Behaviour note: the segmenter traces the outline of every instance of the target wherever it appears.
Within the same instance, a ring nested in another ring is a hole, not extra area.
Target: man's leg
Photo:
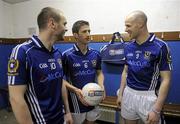
[[[83,124],[83,123],[85,120],[86,113],[72,113],[73,123],[74,124]]]
[[[124,124],[139,124],[138,123],[139,120],[128,120],[124,119],[124,123],[125,122]]]
[[[136,94],[128,87],[127,86],[124,90],[123,96],[121,104],[121,117],[124,119],[121,119],[125,121],[124,122],[123,124],[137,124],[137,123],[140,118],[136,111],[136,102],[137,104]]]
[[[84,124],[94,124],[94,123],[100,116],[100,112],[99,107],[97,107],[92,110],[86,113],[86,119]]]
[[[85,120],[83,124],[94,124],[94,121],[91,121]]]

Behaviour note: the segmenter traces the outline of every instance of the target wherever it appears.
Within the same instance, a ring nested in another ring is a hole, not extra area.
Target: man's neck
[[[85,55],[87,53],[88,49],[88,45],[86,44],[77,43],[77,45],[82,53]]]
[[[54,42],[51,37],[50,35],[49,37],[49,34],[44,32],[43,33],[39,33],[39,35],[38,36],[42,43],[46,48],[47,50],[51,51],[52,49],[52,45],[53,47]]]
[[[146,43],[146,41],[149,37],[150,36],[149,32],[142,32],[141,35],[140,34],[136,40],[136,42],[140,45],[144,43],[145,41]]]

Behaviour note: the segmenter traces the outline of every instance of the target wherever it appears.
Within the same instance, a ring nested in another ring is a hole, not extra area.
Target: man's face
[[[88,25],[85,25],[81,26],[78,33],[74,33],[74,35],[77,40],[77,42],[84,44],[88,44],[90,40],[90,27]]]
[[[140,28],[138,24],[134,19],[130,18],[126,18],[125,23],[125,31],[128,33],[131,40],[133,39],[137,39],[137,38],[139,34]]]
[[[57,28],[55,34],[57,36],[58,40],[60,40],[64,39],[65,32],[67,31],[67,27],[66,26],[67,22],[65,17],[63,16],[61,16],[61,18],[59,22],[57,22]]]

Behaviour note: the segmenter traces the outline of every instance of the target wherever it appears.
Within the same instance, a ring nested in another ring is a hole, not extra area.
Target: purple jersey
[[[159,88],[160,84],[160,71],[167,71],[172,70],[171,57],[169,49],[166,43],[163,41],[157,38],[154,34],[150,34],[150,36],[147,40],[147,41],[140,45],[135,41],[130,42],[126,47],[125,50],[126,63],[128,66],[127,85],[128,86],[136,90],[154,90]]]
[[[80,89],[82,89],[82,87],[88,83],[93,82],[97,82],[96,79],[97,72],[96,71],[101,69],[101,60],[100,53],[97,51],[90,48],[88,48],[88,50],[86,54],[85,55],[81,53],[81,52],[77,46],[78,45],[74,45],[73,48],[72,48],[68,50],[63,53],[63,66],[65,71],[64,71],[67,81],[71,83],[74,86]],[[76,113],[88,112],[89,111],[93,109],[95,107],[89,106],[90,107],[85,106],[79,101],[77,97],[74,93],[70,92],[70,94],[69,98],[70,102],[69,101],[71,112]]]
[[[8,67],[8,81],[9,85],[26,85],[27,89],[25,95],[25,99],[30,111],[33,121],[33,123],[38,124],[63,124],[64,120],[63,106],[62,95],[61,91],[63,74],[61,58],[62,56],[60,52],[56,49],[53,48],[51,52],[50,52],[44,47],[42,43],[38,38],[37,36],[33,36],[29,41],[22,44],[16,46],[13,50],[9,60]]]

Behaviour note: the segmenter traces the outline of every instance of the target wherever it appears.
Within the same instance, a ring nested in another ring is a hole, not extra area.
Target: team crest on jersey
[[[92,60],[91,62],[93,67],[96,67],[97,63],[97,61],[96,60]]]
[[[149,51],[145,51],[144,56],[145,59],[149,60],[151,55],[151,52]]]
[[[19,69],[19,61],[16,59],[10,59],[8,62],[8,75],[15,75],[19,74],[17,72],[18,67]]]
[[[62,68],[62,60],[61,59],[57,59],[57,61],[60,67]]]

